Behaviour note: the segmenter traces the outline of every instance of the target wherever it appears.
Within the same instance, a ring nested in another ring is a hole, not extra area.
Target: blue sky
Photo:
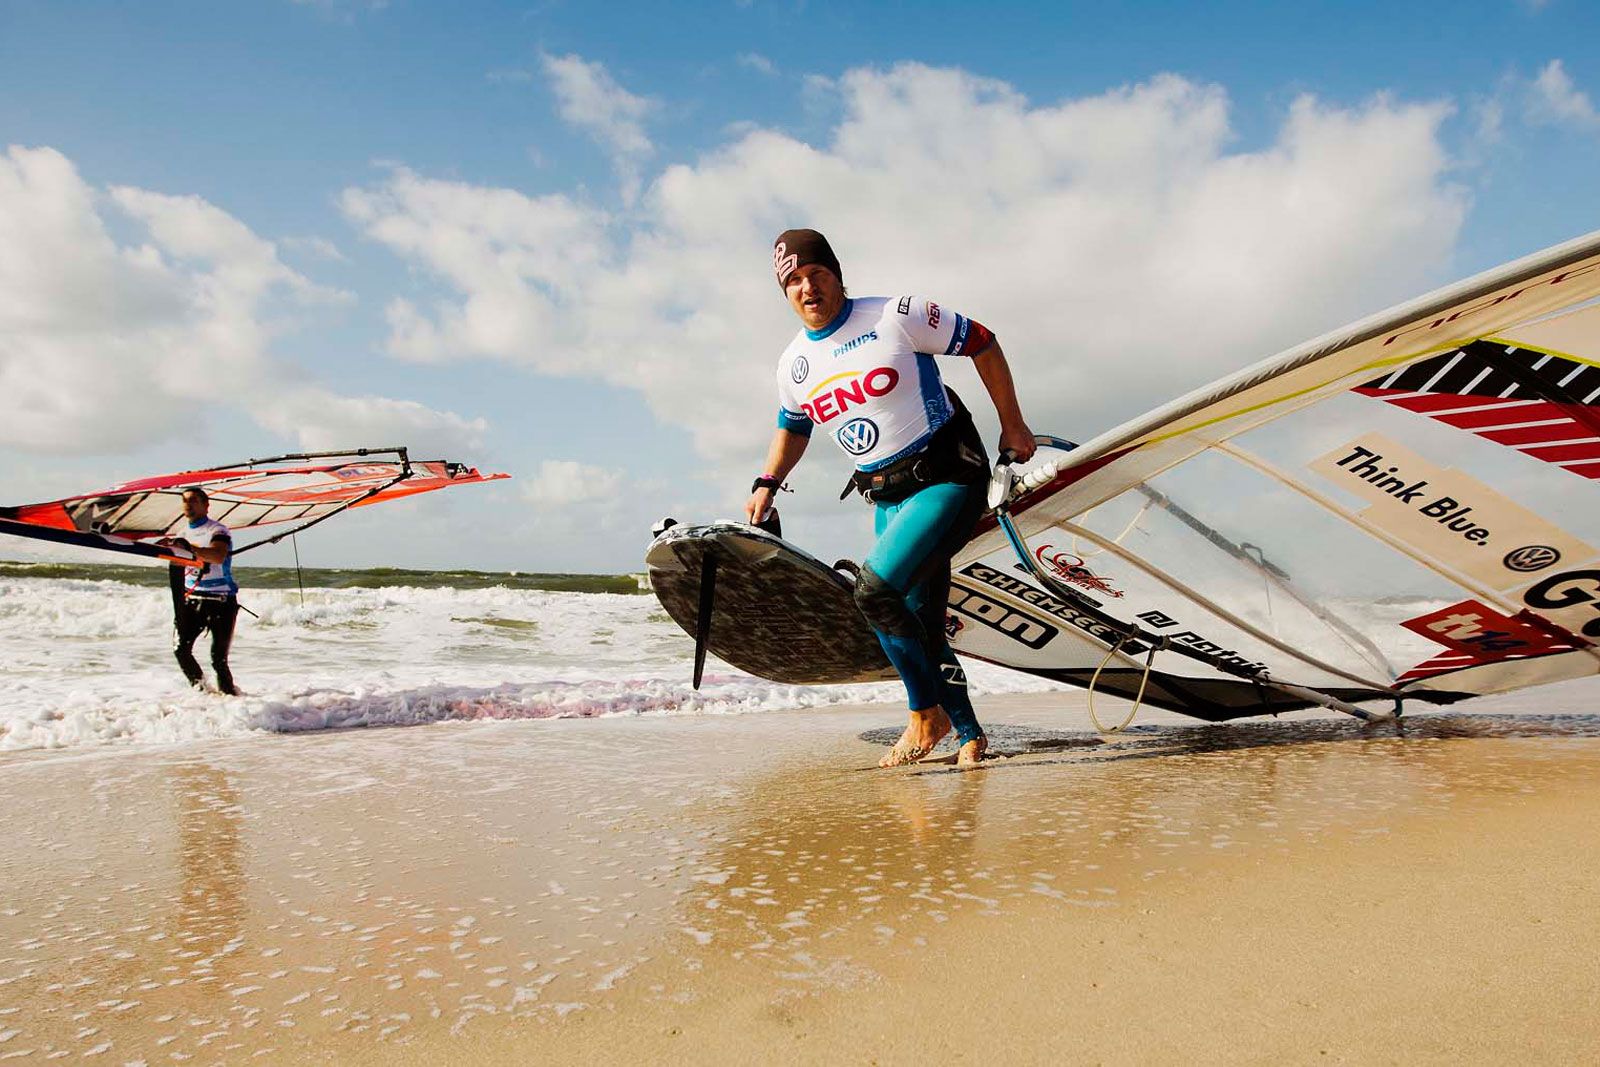
[[[297,2],[70,5],[0,1],[0,247],[0,440],[0,500],[38,500],[141,474],[330,442],[420,441],[517,478],[332,522],[301,547],[309,563],[582,570],[635,570],[651,518],[734,514],[770,430],[770,367],[793,326],[765,266],[771,232],[807,222],[830,232],[856,291],[920,290],[984,320],[1007,343],[1034,428],[1084,439],[1171,396],[1364,313],[1599,226],[1600,94],[1600,11],[1572,0],[1441,5],[1323,4],[472,4]],[[820,440],[797,479],[790,531],[823,555],[861,554],[865,509],[833,501],[846,464]]]

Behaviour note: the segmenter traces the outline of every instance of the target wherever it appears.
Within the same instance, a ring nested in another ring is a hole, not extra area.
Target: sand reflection
[[[130,1021],[156,1029],[148,1047],[224,1052],[236,1027],[250,1024],[251,1011],[234,996],[246,965],[237,955],[244,941],[247,879],[242,851],[240,795],[225,771],[197,760],[163,766],[164,789],[148,789],[124,810],[115,805],[126,782],[97,782],[94,789],[108,805],[103,822],[87,840],[57,841],[37,853],[36,884],[50,893],[8,913],[29,932],[11,945],[23,955],[4,958],[4,964],[30,964],[7,983],[7,1008],[14,1026],[4,1044],[5,1054],[29,1051],[41,1057],[106,1054],[118,1046],[113,1036]]]
[[[995,747],[1011,756],[965,773],[938,764],[889,773],[795,765],[751,783],[736,806],[744,813],[726,844],[711,853],[682,914],[701,966],[709,953],[759,963],[780,979],[802,982],[858,981],[874,972],[886,951],[918,951],[963,912],[994,915],[1045,901],[1060,921],[1092,927],[1094,910],[1117,907],[1140,889],[1236,858],[1321,847],[1338,838],[1388,832],[1398,819],[1470,817],[1472,811],[1600,769],[1600,716],[1512,717],[1433,715],[1374,729],[1338,719],[1148,728],[1106,745],[1090,735],[1025,725],[994,727]],[[861,739],[886,744],[894,732],[873,730]]]

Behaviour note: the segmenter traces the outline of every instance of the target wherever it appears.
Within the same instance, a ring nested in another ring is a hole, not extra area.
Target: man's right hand
[[[747,501],[746,508],[747,521],[753,525],[759,522],[771,508],[775,494],[773,489],[762,487],[754,490]]]

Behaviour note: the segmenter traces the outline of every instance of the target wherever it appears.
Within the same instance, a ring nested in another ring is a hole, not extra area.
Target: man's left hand
[[[1038,448],[1033,433],[1025,423],[1016,426],[1002,428],[999,445],[1001,451],[1010,450],[1015,456],[1017,463],[1026,462],[1032,458]]]

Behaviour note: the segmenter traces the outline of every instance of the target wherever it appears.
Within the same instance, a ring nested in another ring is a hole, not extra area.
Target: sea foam
[[[408,726],[435,722],[651,714],[735,714],[857,702],[901,703],[904,694],[896,683],[811,687],[767,683],[713,660],[698,693],[689,684],[692,642],[650,596],[495,588],[308,588],[303,598],[293,589],[243,589],[240,617],[231,662],[244,697],[230,698],[188,690],[171,654],[171,604],[164,588],[78,578],[0,577],[0,750],[59,749],[113,743],[164,744],[205,739],[364,726]],[[1053,684],[979,663],[969,665],[974,692],[1047,691]],[[195,653],[207,666],[209,637],[202,635]]]

